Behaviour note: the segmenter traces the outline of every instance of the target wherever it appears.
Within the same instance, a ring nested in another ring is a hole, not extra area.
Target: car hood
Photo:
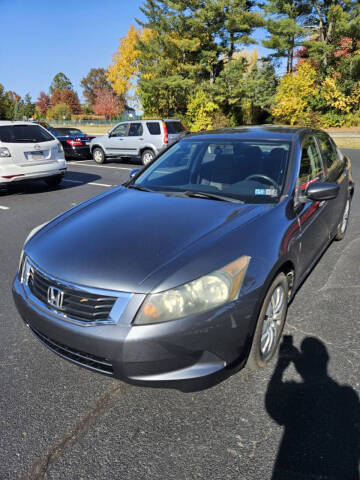
[[[234,229],[242,227],[271,206],[238,204],[205,199],[168,196],[164,194],[143,192],[120,187],[114,191],[71,212],[63,215],[48,224],[30,239],[25,248],[26,254],[44,271],[60,279],[81,285],[138,293],[146,293],[152,290],[175,270],[170,266],[177,262],[179,258],[186,258],[186,262],[192,262],[199,259],[190,257],[195,244],[202,252]],[[213,267],[207,264],[204,272],[198,270],[193,279],[218,267]]]

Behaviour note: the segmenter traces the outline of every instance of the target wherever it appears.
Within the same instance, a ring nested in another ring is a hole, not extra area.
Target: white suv
[[[0,121],[0,189],[14,182],[30,179],[37,179],[42,178],[50,186],[55,186],[61,182],[66,170],[66,163],[62,146],[58,140],[44,128],[37,124],[29,122]]]
[[[174,119],[149,119],[145,120],[141,120],[122,122],[116,125],[104,136],[95,137],[90,144],[90,148],[94,161],[99,164],[105,163],[107,158],[116,157],[140,157],[144,165],[152,161],[155,156],[168,146],[177,140],[188,132],[180,120]]]

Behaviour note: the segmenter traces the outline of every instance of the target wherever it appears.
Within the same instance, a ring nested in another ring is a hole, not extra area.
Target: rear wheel
[[[63,178],[63,175],[58,175],[51,177],[43,179],[48,186],[53,187],[58,186],[61,182]]]
[[[143,151],[141,155],[141,159],[143,164],[146,165],[152,161],[155,156],[154,152],[150,149],[147,149]]]
[[[104,151],[100,147],[96,147],[92,152],[93,159],[97,164],[101,164],[105,163],[106,159]]]
[[[335,235],[335,240],[339,241],[343,239],[345,235],[347,229],[351,203],[351,199],[350,196],[347,200],[344,210],[341,222],[338,227],[336,237]]]
[[[253,370],[265,367],[275,355],[282,333],[286,319],[288,303],[288,282],[285,273],[279,273],[272,283],[266,295],[259,315],[251,349],[248,359],[247,366]]]

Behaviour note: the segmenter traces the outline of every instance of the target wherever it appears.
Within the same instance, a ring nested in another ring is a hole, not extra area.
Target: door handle
[[[144,139],[145,138],[140,138],[137,140],[143,141]]]

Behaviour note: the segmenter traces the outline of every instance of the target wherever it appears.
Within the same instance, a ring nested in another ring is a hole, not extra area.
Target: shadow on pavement
[[[325,345],[316,338],[308,337],[303,340],[300,351],[293,345],[291,336],[285,336],[280,348],[279,358],[267,390],[265,401],[267,412],[278,424],[284,426],[284,433],[274,466],[272,480],[359,480],[359,443],[360,421],[360,402],[355,390],[348,386],[339,385],[326,373],[329,356]],[[283,381],[283,374],[292,361],[303,382]]]
[[[0,190],[0,196],[13,195],[18,195],[42,193],[48,191],[62,190],[74,188],[90,182],[94,182],[102,178],[101,176],[87,173],[71,172],[67,172],[62,182],[57,186],[48,186],[45,181],[40,179],[36,180],[30,180],[15,182],[6,186],[6,188]]]

